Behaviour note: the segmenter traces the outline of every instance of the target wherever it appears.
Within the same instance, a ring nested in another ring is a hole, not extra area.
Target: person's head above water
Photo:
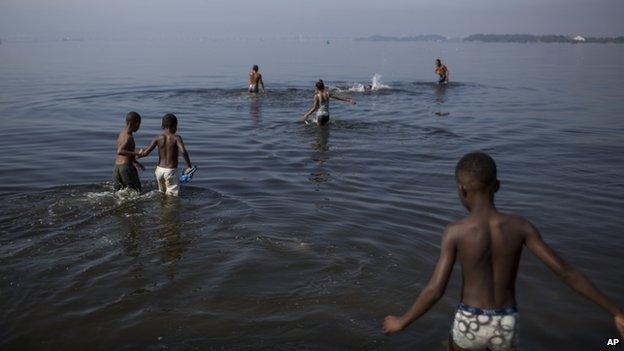
[[[438,67],[442,65],[442,63],[440,59],[436,59],[435,64],[436,62],[436,66],[438,66]]]
[[[259,68],[258,65],[254,65],[252,68],[252,69],[254,72],[258,72]]]
[[[141,121],[141,116],[136,112],[132,111],[127,113],[125,120],[126,121],[126,125],[132,132],[136,132],[139,129]]]
[[[162,129],[164,129],[168,130],[173,133],[175,133],[177,129],[177,122],[178,124],[177,118],[174,114],[170,113],[168,113],[163,116],[162,121]]]
[[[324,91],[325,87],[324,83],[322,79],[319,79],[315,84],[316,89],[319,91]]]
[[[458,194],[463,205],[469,210],[472,208],[473,202],[476,198],[489,197],[492,201],[495,192],[499,190],[500,184],[497,178],[497,169],[495,161],[487,154],[483,152],[471,152],[462,157],[457,164],[455,170],[455,175],[457,184]]]

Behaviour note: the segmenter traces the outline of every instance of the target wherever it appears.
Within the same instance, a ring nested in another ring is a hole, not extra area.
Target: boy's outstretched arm
[[[188,152],[187,151],[183,142],[182,138],[178,135],[176,138],[178,148],[182,154],[188,169],[192,168],[192,167]]]
[[[593,301],[614,316],[614,321],[619,332],[624,338],[624,314],[618,305],[596,288],[590,280],[582,273],[559,257],[551,247],[545,243],[537,229],[531,224],[527,222],[525,242],[530,251],[534,253],[538,258],[556,274],[559,279],[578,293]]]
[[[349,98],[345,98],[331,94],[330,93],[330,97],[334,99],[350,103],[355,105],[356,103],[355,101]]]
[[[456,256],[456,243],[449,226],[447,227],[442,235],[441,250],[440,256],[434,271],[429,281],[425,287],[420,293],[413,305],[402,317],[388,316],[384,319],[383,326],[383,331],[386,335],[390,335],[404,329],[410,324],[428,311],[443,295],[452,271]]]
[[[154,138],[148,147],[140,152],[139,157],[145,157],[149,155],[157,145],[158,143],[158,138],[159,138],[158,136]]]
[[[259,80],[259,82],[262,88],[262,91],[265,92],[265,88],[263,80],[262,75],[260,75]]]

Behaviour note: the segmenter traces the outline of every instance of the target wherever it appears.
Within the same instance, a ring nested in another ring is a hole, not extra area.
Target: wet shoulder
[[[476,227],[474,223],[469,218],[465,218],[449,224],[445,227],[443,235],[448,238],[455,240],[461,237],[465,234],[475,231]]]
[[[527,219],[519,215],[511,214],[499,213],[494,220],[494,225],[499,229],[501,233],[508,235],[517,235],[521,236],[528,232],[529,229],[532,225]]]
[[[117,143],[120,144],[124,143],[127,137],[127,133],[126,133],[123,131],[121,131],[118,135],[117,139]]]
[[[166,139],[165,140],[165,136],[164,134],[160,134],[154,137],[156,138],[154,138],[157,142],[158,145],[163,145],[163,144]]]

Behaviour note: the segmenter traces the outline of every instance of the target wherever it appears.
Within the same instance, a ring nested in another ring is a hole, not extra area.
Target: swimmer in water
[[[316,123],[320,126],[324,126],[328,124],[329,120],[329,101],[331,98],[353,104],[357,104],[352,99],[344,98],[335,95],[325,90],[325,86],[323,81],[319,80],[315,85],[316,88],[314,98],[313,105],[309,111],[303,117],[302,121],[307,124],[309,116],[316,111]]]
[[[262,88],[262,92],[265,93],[265,89],[263,81],[262,76],[258,71],[259,69],[258,65],[254,65],[251,72],[249,74],[249,85],[248,92],[251,93],[258,93],[259,91],[259,84]]]
[[[440,254],[437,264],[429,281],[411,307],[401,317],[387,316],[383,323],[383,331],[387,336],[401,331],[428,311],[443,295],[456,261],[461,264],[462,278],[461,299],[454,316],[449,337],[449,350],[490,350],[494,351],[517,350],[518,338],[518,315],[516,295],[516,280],[522,252],[525,247],[554,272],[557,277],[576,292],[595,303],[611,315],[619,334],[624,336],[624,313],[617,303],[602,293],[585,275],[561,258],[544,240],[536,228],[527,220],[519,216],[498,212],[494,202],[494,195],[500,188],[495,161],[488,155],[482,152],[472,152],[461,158],[455,168],[456,187],[460,202],[470,212],[467,217],[447,226],[441,237]]]
[[[439,75],[438,84],[448,84],[449,80],[449,72],[446,66],[442,63],[440,59],[436,59],[435,64],[436,64],[435,69],[435,73]]]

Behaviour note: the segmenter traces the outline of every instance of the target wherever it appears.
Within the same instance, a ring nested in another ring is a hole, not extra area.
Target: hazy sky
[[[624,35],[624,0],[352,0],[263,0],[257,1],[237,0],[0,0],[0,37],[23,36],[68,36],[113,38],[186,37],[260,37],[305,35],[325,37],[366,36],[374,34],[397,35],[426,34],[432,33],[453,36],[464,36],[475,33],[585,34],[592,36],[607,36]]]

